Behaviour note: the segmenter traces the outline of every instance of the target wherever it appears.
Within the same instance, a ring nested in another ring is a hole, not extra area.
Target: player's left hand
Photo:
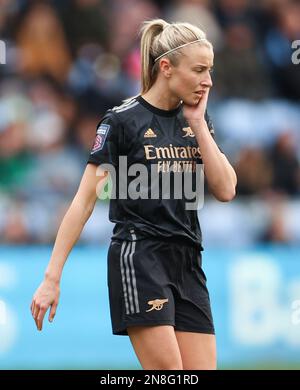
[[[198,121],[202,121],[205,120],[205,115],[207,104],[209,92],[209,88],[207,88],[199,100],[198,103],[192,106],[184,103],[183,108],[183,112],[184,116],[189,123]]]

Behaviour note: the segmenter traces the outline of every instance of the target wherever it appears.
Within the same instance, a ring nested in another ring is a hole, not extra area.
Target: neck
[[[163,88],[161,88],[157,85],[156,84],[152,86],[150,90],[143,94],[142,95],[143,98],[149,103],[155,107],[156,107],[163,110],[172,110],[177,108],[180,104],[180,99],[177,97],[173,95],[168,91],[166,91],[162,92]]]

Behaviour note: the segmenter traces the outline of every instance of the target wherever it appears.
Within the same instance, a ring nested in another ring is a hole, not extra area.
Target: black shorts
[[[196,246],[170,242],[154,239],[145,239],[137,241],[126,241],[112,240],[108,252],[108,281],[111,317],[113,334],[120,335],[127,335],[127,327],[134,326],[141,326],[172,325],[174,330],[214,334],[214,328],[210,304],[209,294],[206,285],[206,278],[202,268],[202,261],[201,252]]]

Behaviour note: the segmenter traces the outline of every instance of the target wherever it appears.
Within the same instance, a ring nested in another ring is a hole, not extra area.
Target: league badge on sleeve
[[[96,137],[94,143],[91,153],[92,154],[102,150],[103,147],[108,133],[110,128],[110,125],[104,124],[100,124],[98,128],[97,129]]]

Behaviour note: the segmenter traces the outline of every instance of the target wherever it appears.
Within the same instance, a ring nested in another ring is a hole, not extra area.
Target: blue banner
[[[113,336],[111,332],[107,286],[107,247],[78,247],[74,248],[65,267],[62,280],[60,301],[54,322],[50,324],[45,317],[43,332],[38,332],[30,312],[30,305],[32,296],[42,279],[51,254],[51,248],[40,246],[17,247],[1,246],[0,251],[0,369],[131,369],[140,368],[127,336]],[[284,366],[300,366],[300,248],[274,247],[259,247],[246,250],[208,249],[203,252],[203,267],[207,277],[216,329],[219,367],[256,367],[273,365],[277,367]]]

